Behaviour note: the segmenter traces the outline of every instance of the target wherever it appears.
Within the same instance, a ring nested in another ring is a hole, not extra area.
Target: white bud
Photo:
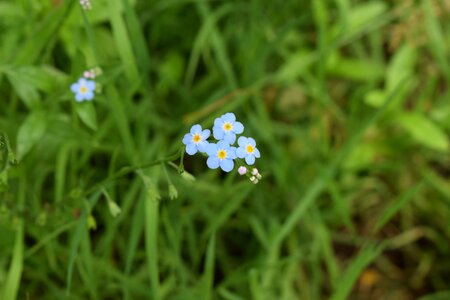
[[[238,169],[238,173],[241,175],[243,175],[247,173],[247,168],[244,166],[240,166]]]

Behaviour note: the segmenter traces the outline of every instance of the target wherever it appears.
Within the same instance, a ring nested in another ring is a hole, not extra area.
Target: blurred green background
[[[0,10],[0,299],[258,299],[450,299],[450,165],[449,148],[450,114],[449,92],[450,74],[450,2],[445,0],[362,1],[356,0],[240,0],[215,1],[199,0],[92,0],[92,10],[84,11],[76,0],[2,0]],[[232,111],[245,126],[245,135],[254,137],[262,156],[255,164],[264,177],[256,186],[235,171],[228,174],[207,168],[204,156],[184,156],[185,173],[179,174],[179,159],[166,160],[183,146],[180,140],[194,123],[210,129],[215,118]],[[99,66],[104,73],[96,79],[99,90],[92,102],[76,103],[70,87],[87,69]]]

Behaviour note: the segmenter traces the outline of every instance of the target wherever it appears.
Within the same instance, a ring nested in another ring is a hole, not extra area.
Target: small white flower
[[[80,0],[80,4],[84,10],[91,10],[92,8],[92,6],[90,0]]]
[[[92,71],[88,70],[87,72],[86,70],[83,74],[83,75],[85,78],[89,78],[94,79],[95,77],[95,75]]]

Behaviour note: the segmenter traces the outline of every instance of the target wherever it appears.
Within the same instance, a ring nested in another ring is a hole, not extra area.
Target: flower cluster
[[[80,4],[83,9],[86,10],[91,10],[92,8],[92,6],[90,0],[80,0]]]
[[[236,161],[240,166],[238,172],[242,175],[248,172],[244,165],[254,165],[256,158],[260,158],[260,153],[256,146],[256,141],[250,137],[241,136],[237,138],[237,135],[242,134],[244,130],[243,124],[237,121],[234,113],[226,113],[214,121],[214,125],[212,130],[213,136],[217,141],[215,142],[207,142],[211,134],[210,129],[203,129],[199,124],[193,125],[189,133],[185,134],[183,139],[183,143],[186,147],[186,153],[193,155],[198,152],[202,153],[208,157],[206,162],[208,167],[212,169],[216,169],[220,167],[224,172],[229,172],[233,169]],[[254,174],[255,180],[250,180],[256,184],[261,177],[259,173]],[[237,140],[237,147],[233,146]],[[245,172],[241,174],[244,168]]]
[[[97,86],[94,80],[96,76],[100,75],[101,71],[99,68],[95,68],[86,71],[83,73],[83,77],[79,78],[77,82],[72,84],[70,88],[75,95],[75,99],[78,103],[86,100],[91,101],[94,97],[94,92]]]
[[[249,172],[245,166],[241,166],[240,168],[239,166],[238,173],[241,175],[247,175],[247,176],[250,180],[252,183],[257,184],[262,177],[258,170],[259,169],[253,168],[251,172]]]

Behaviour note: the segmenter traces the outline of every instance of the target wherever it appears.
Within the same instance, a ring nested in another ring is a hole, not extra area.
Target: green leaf
[[[397,120],[402,128],[406,130],[416,141],[425,146],[435,150],[444,152],[449,150],[449,144],[448,139],[444,131],[438,126],[422,114],[416,113],[403,113],[397,115]]]
[[[365,103],[374,107],[381,107],[384,103],[386,98],[386,93],[382,90],[377,89],[369,92],[365,95]]]
[[[353,148],[348,156],[344,162],[344,167],[348,169],[355,170],[362,169],[372,165],[379,150],[375,144],[371,143],[362,143],[357,145]]]
[[[440,25],[439,20],[435,12],[435,8],[430,1],[422,1],[422,6],[425,17],[424,23],[427,31],[428,42],[427,45],[430,51],[434,56],[436,60],[438,66],[443,72],[447,80],[450,80],[450,66],[448,56],[448,42],[446,42],[446,38],[449,34],[445,32],[445,27]]]
[[[51,91],[55,85],[55,79],[54,75],[59,73],[58,72],[49,67],[41,67],[26,66],[22,67],[14,68],[14,73],[19,77],[21,82],[25,85],[27,85],[39,90],[47,92]]]
[[[297,77],[305,73],[315,60],[315,56],[307,50],[301,50],[295,53],[288,57],[285,63],[281,67],[277,74],[277,79],[282,82],[288,81],[287,82],[295,81]]]
[[[400,88],[388,106],[388,110],[392,111],[393,110],[398,110],[406,99],[412,89],[417,85],[418,81],[414,79],[415,80],[410,80],[404,81],[404,84]],[[387,95],[389,94],[390,90],[382,90],[379,89],[368,92],[365,96],[365,103],[373,107],[379,108],[384,105],[387,99],[388,99]],[[405,77],[402,78],[405,79]]]
[[[29,114],[22,125],[20,127],[18,132],[17,143],[17,156],[20,161],[30,150],[42,137],[44,134],[46,129],[47,121],[46,115],[42,112],[34,112]]]
[[[365,3],[355,7],[351,10],[350,10],[348,18],[349,18],[348,22],[349,26],[348,30],[351,31],[359,30],[360,27],[367,23],[371,22],[375,18],[383,14],[387,10],[387,6],[384,2],[380,1],[370,1],[372,2]]]
[[[373,81],[382,78],[384,71],[383,66],[375,62],[371,62],[370,60],[362,60],[351,58],[338,57],[337,55],[332,58],[327,65],[327,71],[332,75],[346,79],[358,81]]]
[[[213,290],[214,272],[215,255],[215,234],[212,235],[208,243],[207,251],[206,253],[205,264],[201,286],[202,299],[212,299]]]
[[[8,273],[5,281],[3,287],[4,287],[1,299],[8,300],[13,300],[18,298],[19,291],[21,280],[23,268],[24,236],[24,221],[20,220],[18,223],[15,236],[15,240],[13,252],[11,261]]]
[[[14,70],[9,70],[5,73],[8,79],[19,97],[29,109],[35,108],[39,105],[40,99],[40,95],[35,87],[24,80],[20,73]]]
[[[84,101],[86,102],[75,104],[75,109],[77,113],[77,114],[83,123],[90,128],[95,131],[97,130],[97,117],[95,109],[92,102],[88,102]]]
[[[373,1],[356,6],[349,10],[345,20],[345,30],[341,33],[343,34],[342,39],[346,39],[354,35],[359,33],[369,24],[374,21],[374,19],[383,15],[387,9],[387,5],[381,1]],[[333,28],[333,32],[335,32],[335,36],[340,31],[338,27]]]
[[[386,91],[389,92],[393,90],[404,78],[412,76],[414,72],[414,68],[417,60],[417,50],[406,44],[398,50],[389,65],[387,70],[386,79]]]

